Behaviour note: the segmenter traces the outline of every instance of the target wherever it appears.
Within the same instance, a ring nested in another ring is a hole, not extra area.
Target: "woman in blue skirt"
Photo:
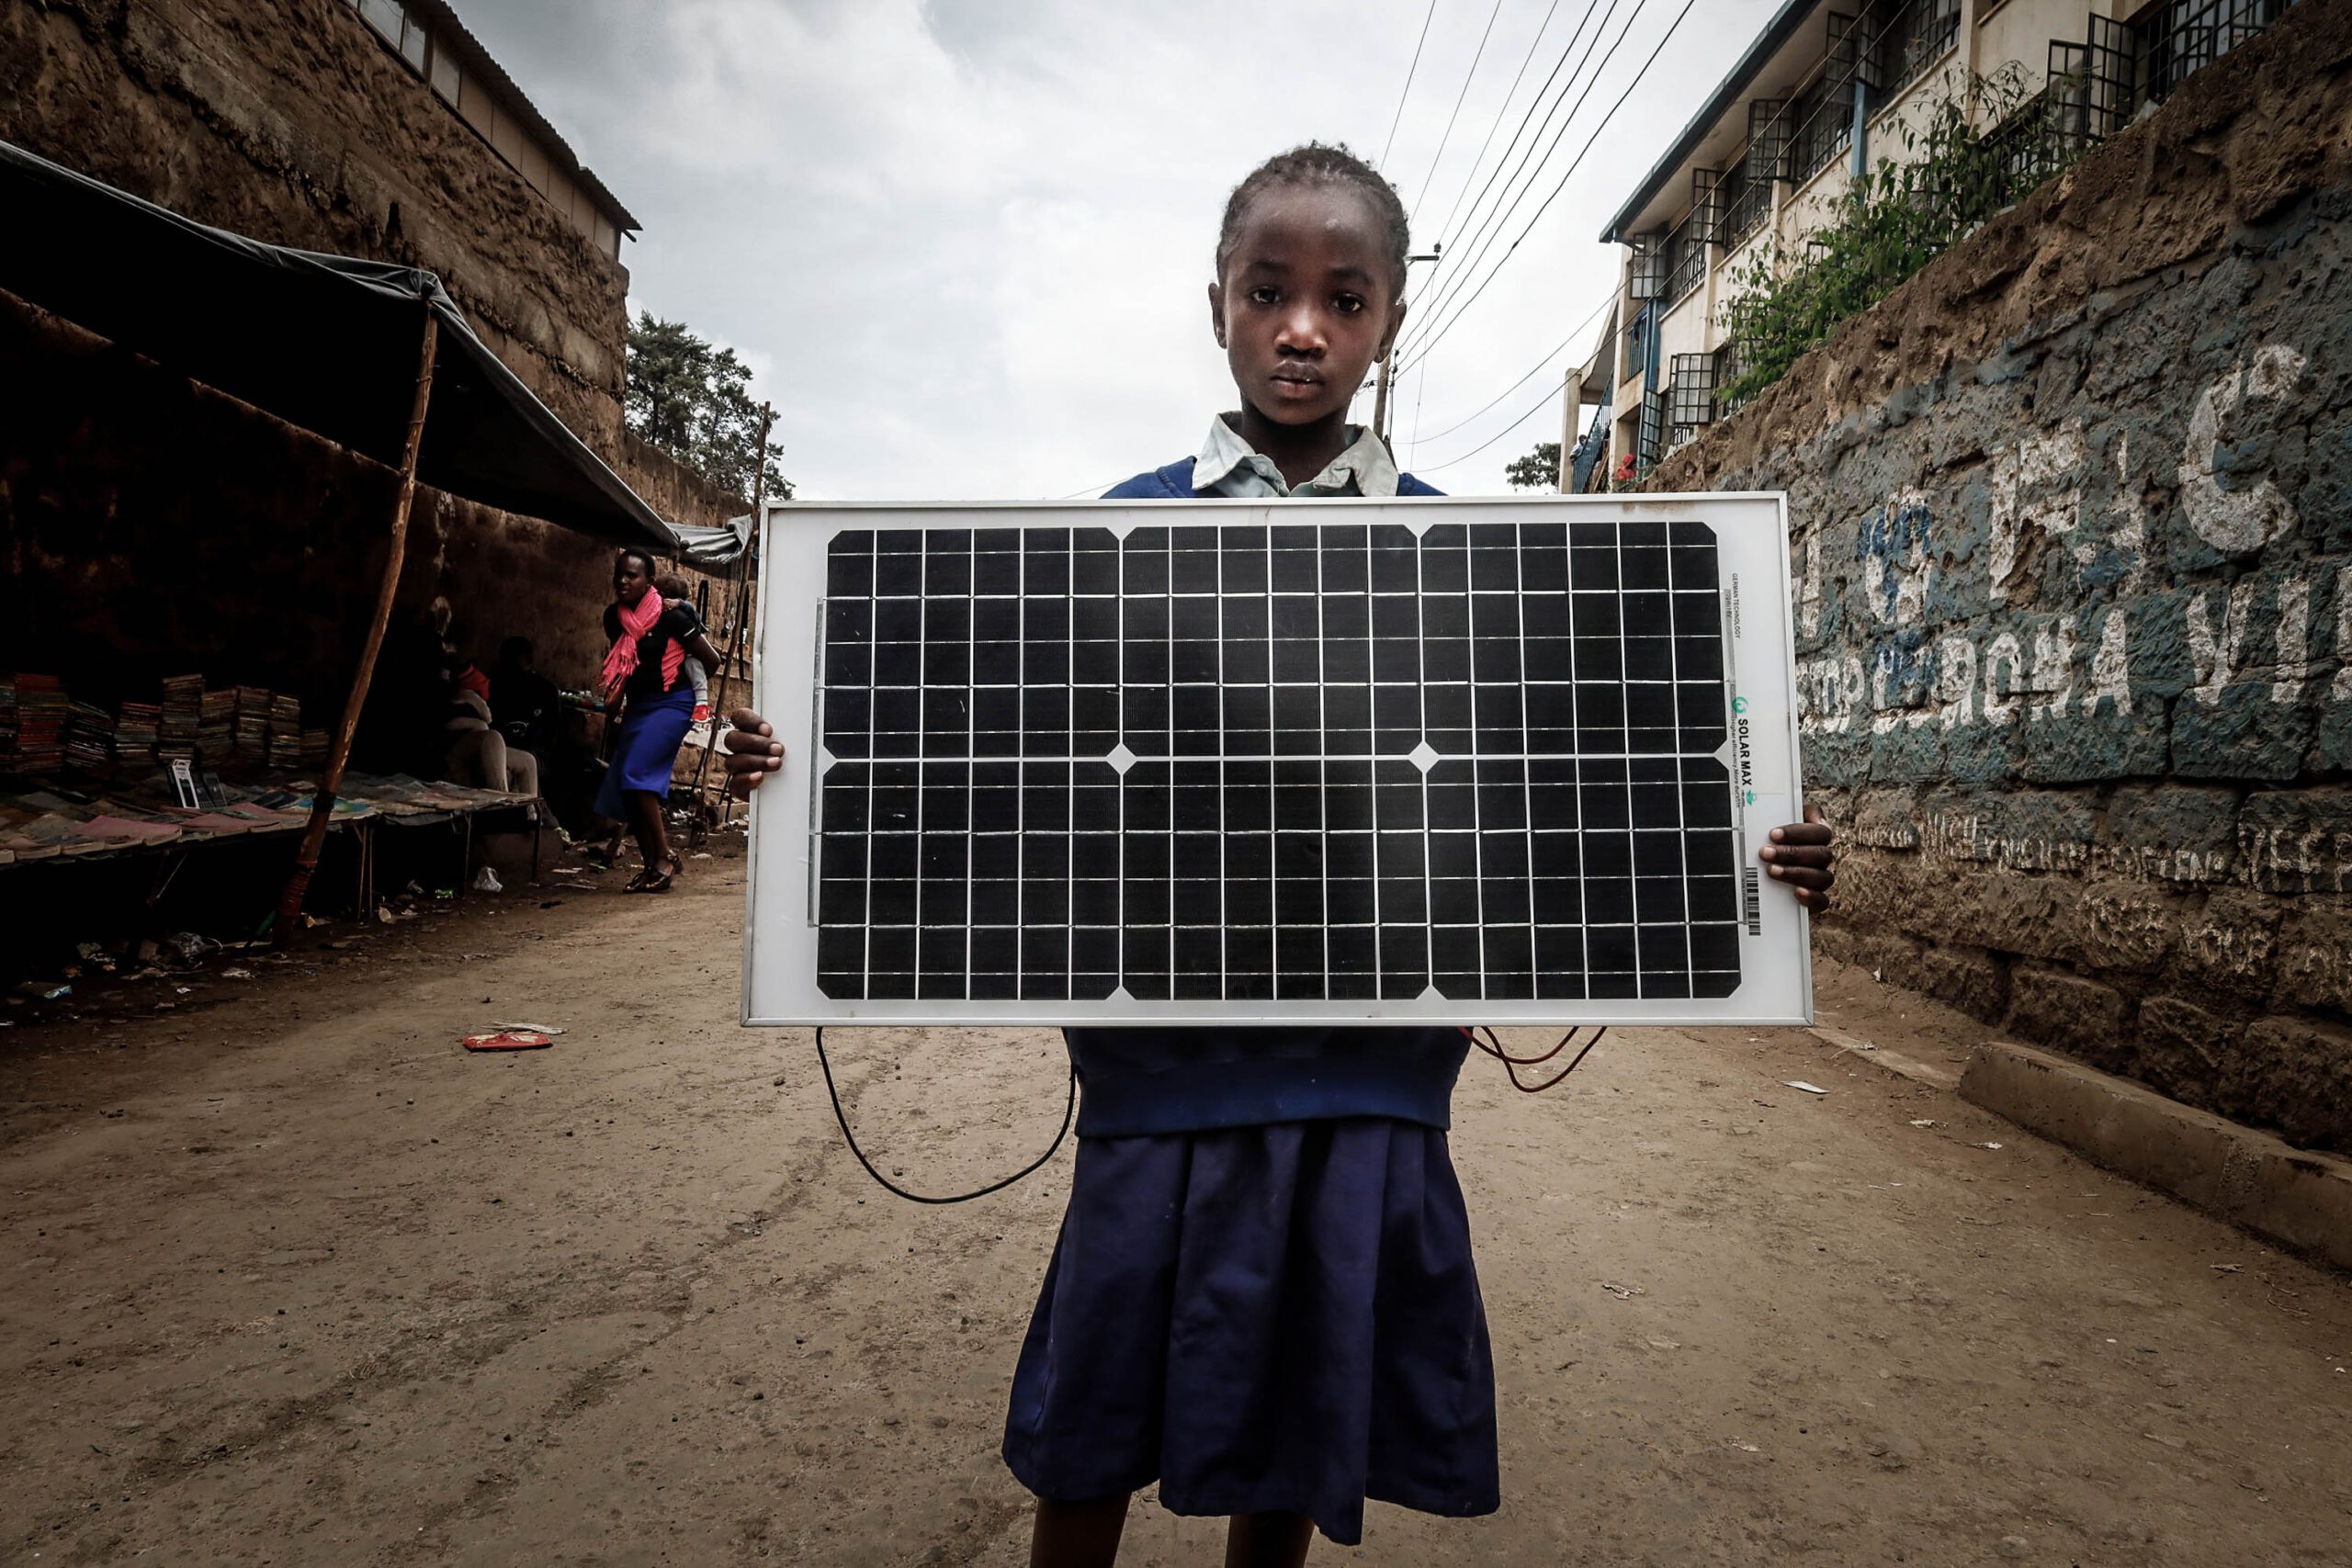
[[[1083,1092],[1069,1206],[1016,1368],[1002,1452],[1014,1474],[1038,1499],[1031,1561],[1043,1568],[1094,1568],[1114,1562],[1132,1493],[1156,1480],[1163,1506],[1179,1514],[1228,1516],[1227,1564],[1299,1564],[1317,1529],[1339,1543],[1359,1542],[1368,1497],[1445,1517],[1480,1516],[1499,1506],[1492,1359],[1463,1199],[1447,1148],[1450,1099],[1468,1046],[1458,1028],[1402,1027],[1206,1029],[1072,1028],[1066,1032]],[[1408,217],[1387,181],[1344,149],[1310,144],[1270,160],[1236,188],[1226,209],[1208,296],[1213,327],[1238,384],[1242,408],[1214,419],[1199,453],[1114,488],[1117,499],[1436,494],[1396,467],[1378,435],[1345,421],[1368,367],[1387,353],[1404,316]],[[1829,829],[1816,821],[1773,830],[1763,860],[1809,909],[1826,908],[1832,874]],[[738,713],[728,744],[729,782],[743,794],[783,765],[783,748],[756,714]]]
[[[711,670],[718,663],[693,604],[683,598],[666,603],[654,585],[655,561],[650,553],[634,546],[621,550],[615,564],[616,603],[604,613],[605,630],[612,644],[603,671],[608,724],[620,716],[607,769],[591,809],[615,824],[605,855],[608,860],[623,822],[635,833],[644,867],[624,890],[628,892],[665,892],[683,865],[668,844],[663,812],[677,756],[692,721],[696,694],[684,667],[689,653]]]

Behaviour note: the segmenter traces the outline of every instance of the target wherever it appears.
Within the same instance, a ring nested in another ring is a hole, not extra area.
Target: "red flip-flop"
[[[533,1031],[508,1030],[463,1036],[459,1043],[467,1051],[475,1052],[534,1050],[552,1046],[553,1039],[549,1035]]]

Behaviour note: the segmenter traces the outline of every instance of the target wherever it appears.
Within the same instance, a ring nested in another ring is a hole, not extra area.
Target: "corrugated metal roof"
[[[1673,143],[1645,176],[1600,236],[1603,243],[1623,240],[1625,228],[1691,154],[1721,118],[1740,98],[1772,57],[1827,0],[1787,0]]]

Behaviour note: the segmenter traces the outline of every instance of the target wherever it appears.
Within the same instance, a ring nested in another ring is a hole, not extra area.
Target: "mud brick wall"
[[[1821,946],[2023,1036],[2308,1145],[2352,1147],[2352,3],[2304,0],[2267,34],[2195,75],[2172,101],[1952,251],[1794,368],[1780,385],[1659,466],[1654,490],[1783,489],[1790,493],[1803,734],[1809,786],[1845,834],[1839,908],[1818,929]]]
[[[616,453],[626,345],[627,270],[592,245],[379,42],[351,8],[336,0],[0,0],[0,138],[196,219],[275,243],[396,262],[436,272],[478,333],[575,431],[611,459]]]

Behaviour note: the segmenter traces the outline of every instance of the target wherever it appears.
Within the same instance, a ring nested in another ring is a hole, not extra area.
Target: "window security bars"
[[[2160,102],[2194,72],[2246,41],[2279,17],[2292,0],[2173,0],[2154,8],[2132,25],[2139,95],[2144,99]]]
[[[1749,183],[1769,186],[1780,175],[1787,129],[1782,111],[1788,107],[1785,100],[1753,100],[1748,107],[1748,138],[1744,169]]]
[[[1693,237],[1700,244],[1721,243],[1723,235],[1724,209],[1722,198],[1725,177],[1722,171],[1695,167],[1692,172],[1692,210],[1690,222]]]
[[[1694,437],[1701,429],[1713,422],[1715,415],[1715,357],[1713,354],[1674,355],[1666,416],[1668,427],[1667,449],[1676,449]]]
[[[1853,111],[1850,80],[1836,81],[1826,75],[1800,93],[1789,105],[1788,117],[1792,123],[1786,147],[1782,176],[1800,186],[1851,147]]]
[[[1644,373],[1646,363],[1647,340],[1652,307],[1645,306],[1621,335],[1618,385],[1623,385],[1638,379]]]
[[[1745,344],[1740,339],[1735,337],[1726,340],[1713,355],[1712,384],[1716,389],[1714,413],[1717,419],[1727,417],[1744,404],[1745,400],[1735,401],[1724,396],[1722,389],[1731,386],[1746,374],[1749,365]]]
[[[1867,51],[1869,83],[1883,100],[1894,97],[1954,43],[1960,18],[1960,0],[1910,0],[1873,28]]]
[[[1634,300],[1655,300],[1664,290],[1667,273],[1666,257],[1661,235],[1648,235],[1634,238],[1632,242],[1633,253],[1629,294]]]
[[[1662,296],[1668,309],[1690,294],[1703,280],[1706,273],[1707,247],[1698,232],[1695,211],[1666,237],[1659,251],[1666,274]]]
[[[1637,472],[1645,473],[1655,466],[1662,455],[1661,446],[1664,424],[1666,398],[1662,391],[1651,390],[1644,393],[1640,407],[1635,452]]]
[[[1724,214],[1721,225],[1722,242],[1727,250],[1736,249],[1765,222],[1770,212],[1773,190],[1771,180],[1749,178],[1745,158],[1725,170],[1717,194]]]

